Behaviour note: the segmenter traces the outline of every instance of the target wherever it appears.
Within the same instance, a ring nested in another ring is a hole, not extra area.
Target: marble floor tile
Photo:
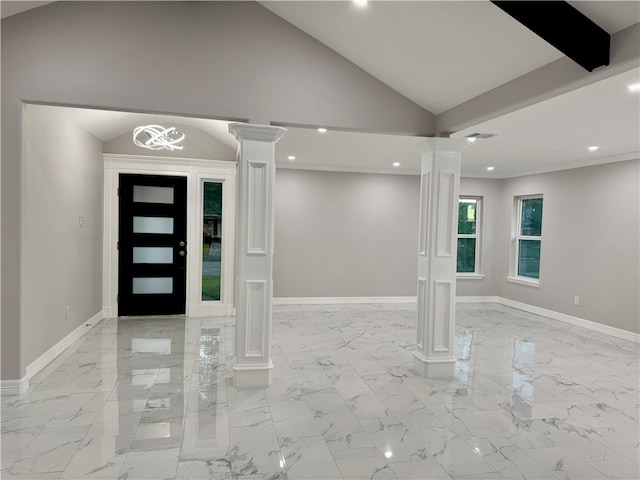
[[[323,479],[332,480],[340,477],[340,473],[337,467],[333,457],[326,443],[322,437],[312,436],[307,437],[289,438],[281,438],[281,459],[286,469],[287,478],[291,480],[298,479],[304,479],[319,480]]]
[[[574,455],[562,447],[549,447],[551,448],[538,449],[527,452],[527,455],[533,459],[541,465],[547,470],[553,473],[556,478],[563,479],[568,478],[591,479],[602,479],[603,473]]]
[[[457,361],[454,379],[425,379],[412,370],[416,305],[373,305],[276,306],[273,313],[272,384],[266,388],[238,389],[233,386],[234,321],[233,317],[205,318],[165,317],[106,319],[81,338],[31,380],[28,394],[1,398],[2,478],[65,479],[212,479],[216,480],[371,479],[519,479],[558,480],[640,478],[639,345],[496,304],[461,304],[457,307],[455,350]]]
[[[607,478],[619,480],[626,480],[640,478],[640,467],[638,463],[625,459],[619,460],[610,460],[599,462],[591,462],[589,465],[599,471]]]
[[[155,479],[176,478],[178,459],[178,449],[167,449],[169,450],[149,451],[131,451],[127,453],[118,478],[120,480],[147,479]]]
[[[443,450],[436,454],[435,458],[438,462],[451,476],[472,475],[494,472],[497,470],[490,464],[477,452],[468,445],[460,438],[453,438],[445,443]]]
[[[448,480],[452,478],[433,458],[428,460],[413,461],[407,462],[402,462],[390,464],[390,466],[398,479],[415,480],[433,479],[440,480]]]
[[[281,453],[273,422],[272,423],[248,427],[231,428],[229,453],[227,457],[234,475],[240,475],[284,472],[286,468]]]
[[[89,427],[53,427],[44,429],[29,444],[22,452],[18,459],[8,468],[8,473],[12,475],[22,475],[58,473],[64,470],[87,433]]]
[[[126,452],[127,444],[120,446],[118,437],[97,436],[83,441],[74,454],[61,476],[64,479],[109,479],[118,477],[125,459],[124,450]]]
[[[200,460],[179,461],[177,469],[176,478],[183,480],[232,480],[232,476],[230,467],[227,462],[213,459],[204,459]]]
[[[404,477],[397,477],[391,467],[377,449],[373,448],[357,448],[359,449],[341,450],[337,450],[333,452],[333,456],[343,478],[348,479],[395,479]]]

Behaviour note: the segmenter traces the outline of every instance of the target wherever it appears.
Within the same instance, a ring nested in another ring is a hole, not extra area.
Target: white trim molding
[[[456,296],[456,303],[464,304],[473,303],[500,303],[500,297],[494,296]]]
[[[421,172],[417,169],[409,169],[403,170],[379,168],[355,167],[346,167],[335,165],[295,164],[276,163],[276,169],[302,170],[311,171],[329,172],[348,173],[377,174],[415,176],[419,176]]]
[[[416,303],[416,296],[390,296],[388,297],[283,297],[273,298],[272,305],[328,305],[351,304],[393,304]]]
[[[271,374],[273,367],[273,362],[269,359],[268,363],[248,364],[238,364],[234,362],[232,369],[234,374],[234,386],[237,388],[249,388],[269,386],[272,379]]]
[[[513,283],[521,285],[528,286],[536,288],[540,288],[540,281],[536,279],[530,279],[525,277],[517,276],[507,276],[506,278],[507,282]]]
[[[41,371],[74,343],[82,337],[105,318],[104,312],[102,310],[84,322],[46,351],[39,357],[27,366],[25,376],[18,380],[4,380],[0,383],[0,387],[2,395],[19,395],[28,392],[30,380]]]
[[[28,391],[29,385],[29,380],[26,375],[24,377],[18,380],[4,380],[0,381],[0,394],[3,396],[16,395],[20,395],[24,394]]]
[[[227,316],[232,312],[234,303],[234,258],[235,230],[236,162],[212,160],[149,156],[111,154],[103,154],[105,174],[104,184],[103,302],[105,317],[110,318],[117,317],[118,271],[118,197],[117,192],[120,173],[181,176],[187,178],[187,244],[191,252],[196,253],[187,256],[186,315],[191,316]],[[203,184],[208,181],[223,183],[222,248],[222,272],[221,297],[220,301],[205,301],[201,299],[202,258],[197,253],[202,251],[202,206]]]
[[[456,276],[456,280],[483,280],[484,278],[484,274],[474,273],[457,273]]]

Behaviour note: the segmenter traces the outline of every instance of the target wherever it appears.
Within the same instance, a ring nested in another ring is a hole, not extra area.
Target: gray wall
[[[104,143],[102,152],[112,154],[145,155],[198,159],[210,159],[232,161],[236,161],[236,150],[229,147],[227,145],[208,134],[198,129],[191,127],[172,123],[171,125],[186,135],[182,150],[165,150],[149,151],[135,145],[132,140],[131,131]]]
[[[411,296],[416,294],[419,193],[419,176],[342,173],[279,169],[276,174],[275,217],[274,297],[352,297],[375,296]]]
[[[495,261],[500,263],[499,296],[634,332],[640,332],[640,160],[635,160],[504,180],[498,216],[501,220],[499,239],[494,255]],[[541,256],[540,289],[506,282],[505,278],[508,273],[510,226],[514,195],[544,194]],[[580,296],[580,306],[574,306],[574,296]]]
[[[102,310],[103,173],[102,142],[78,126],[55,109],[28,105],[25,109],[24,123],[25,145],[22,167],[23,195],[22,209],[21,294],[22,314],[21,363],[26,366],[65,336]],[[84,227],[80,226],[79,216],[84,216]],[[70,313],[66,319],[65,309],[68,305]]]
[[[640,331],[640,160],[636,160],[503,180],[462,178],[460,195],[483,196],[482,255],[482,280],[457,280],[457,296],[498,296],[634,332]],[[276,250],[274,260],[274,297],[292,297],[415,296],[419,189],[419,176],[407,176],[320,172],[278,169],[276,180]],[[543,232],[540,288],[506,282],[509,266],[511,226],[514,196],[544,194]],[[573,305],[574,296],[580,296],[580,306]]]
[[[25,365],[20,362],[19,344],[32,341],[27,337],[21,342],[21,325],[25,320],[20,299],[21,272],[19,263],[22,241],[20,237],[21,183],[21,101],[227,119],[248,120],[254,123],[274,122],[393,133],[426,134],[433,132],[433,116],[331,50],[254,2],[156,2],[151,9],[146,2],[56,2],[2,20],[1,40],[2,95],[1,208],[2,229],[1,256],[2,379],[17,379],[25,374]],[[162,58],[146,53],[156,51],[160,44]]]
[[[298,170],[278,169],[276,195],[276,251],[274,259],[274,297],[416,296],[417,276],[417,240],[419,205],[419,176],[388,175],[322,172]],[[457,284],[457,296],[495,296],[500,282],[500,265],[492,259],[496,248],[495,235],[498,224],[497,215],[502,186],[502,180],[462,178],[459,194],[483,197],[482,266],[483,279],[458,279]]]

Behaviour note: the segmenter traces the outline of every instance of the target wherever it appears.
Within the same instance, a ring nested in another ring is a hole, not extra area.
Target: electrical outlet
[[[85,226],[85,217],[82,215],[80,215],[79,218],[79,225],[81,228]]]
[[[580,297],[578,296],[574,296],[574,305],[578,306],[580,302]]]
[[[66,306],[65,309],[65,320],[69,320],[70,312],[70,306]]]

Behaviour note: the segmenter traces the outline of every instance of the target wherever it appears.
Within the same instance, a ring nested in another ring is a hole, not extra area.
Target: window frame
[[[542,231],[542,224],[544,221],[544,209],[543,212],[543,217],[541,221],[541,230],[539,236],[533,235],[522,235],[522,212],[524,200],[541,199],[544,207],[544,194],[532,194],[528,195],[518,196],[514,197],[515,209],[514,235],[512,236],[513,244],[513,251],[511,259],[510,274],[507,278],[509,282],[527,285],[536,287],[540,287],[541,265],[542,254],[540,257],[538,267],[538,278],[530,277],[519,274],[519,266],[520,244],[520,240],[531,241],[538,241],[540,245],[540,253],[543,238]]]
[[[475,247],[474,272],[457,272],[457,260],[456,263],[456,279],[469,279],[480,280],[484,278],[484,276],[481,272],[481,255],[482,235],[483,203],[484,199],[482,196],[468,195],[458,195],[458,207],[461,200],[476,200],[476,223],[475,234],[459,234],[457,227],[460,218],[456,218],[456,260],[457,258],[457,240],[461,238],[475,238]],[[459,212],[459,207],[457,211]]]

